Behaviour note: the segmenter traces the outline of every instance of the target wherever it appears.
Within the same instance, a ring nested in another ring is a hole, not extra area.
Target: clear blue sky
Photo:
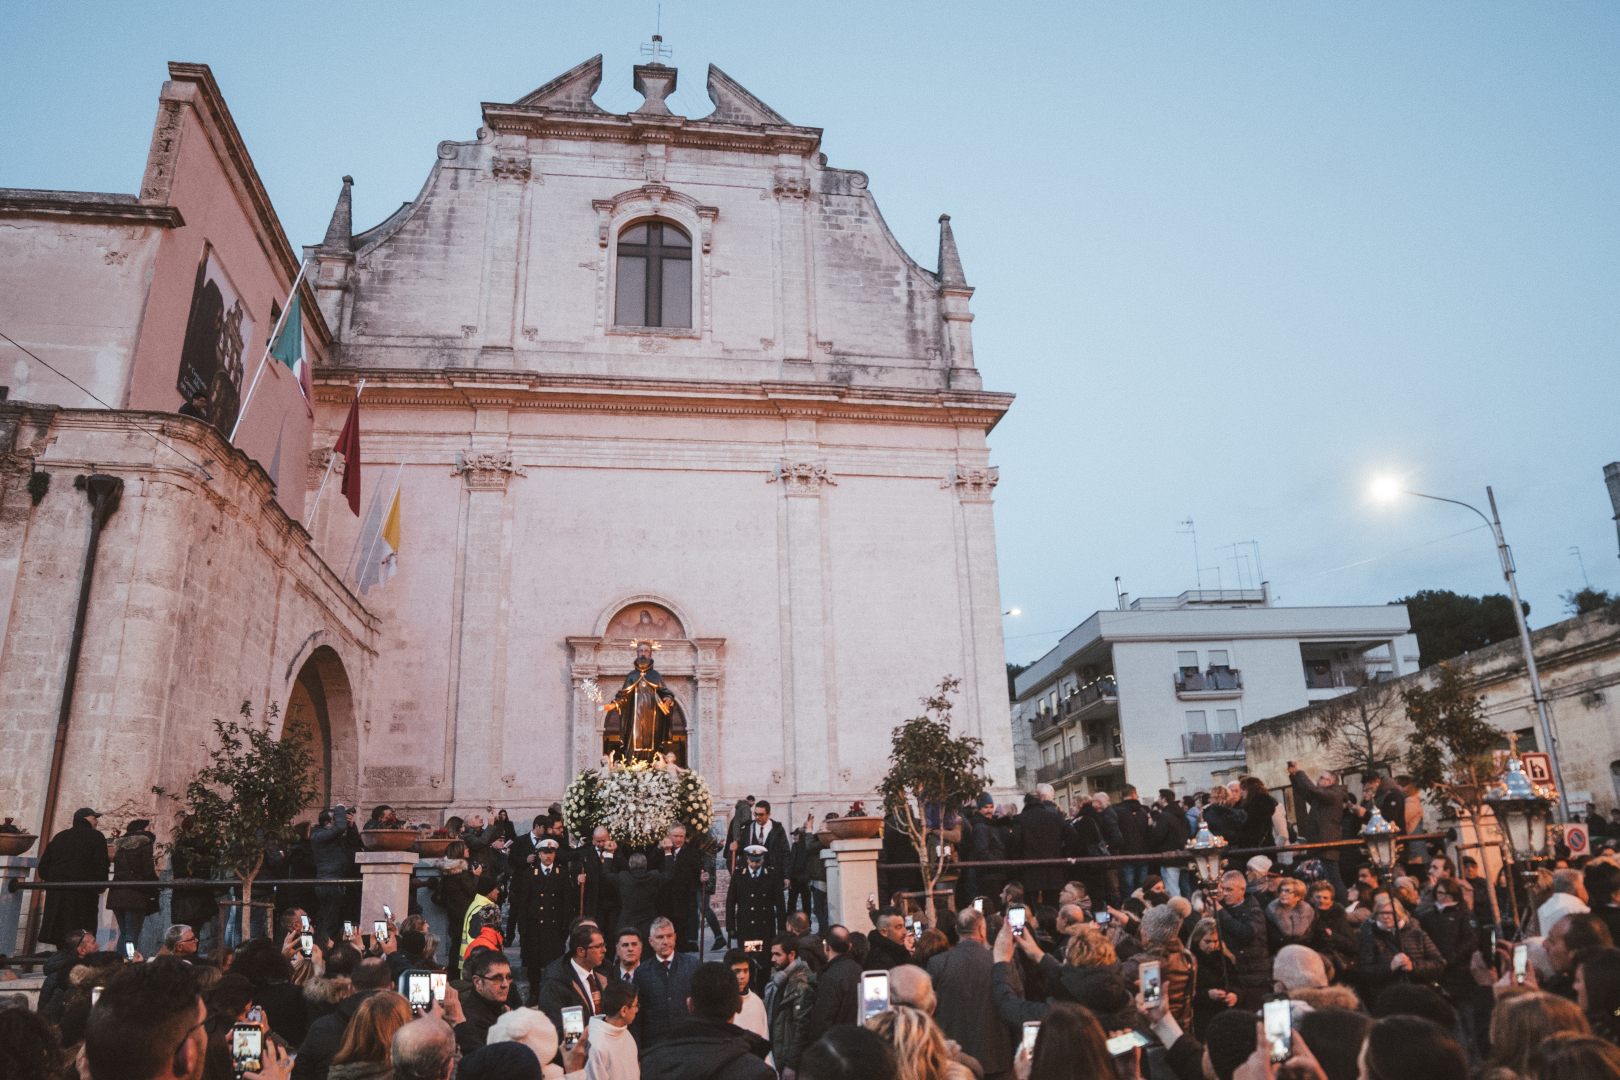
[[[704,68],[713,61],[795,123],[822,127],[831,164],[863,169],[896,236],[925,266],[934,264],[938,213],[950,212],[974,297],[976,351],[986,387],[1020,395],[993,437],[1000,563],[1011,660],[1030,660],[1095,608],[1112,606],[1115,574],[1134,595],[1170,595],[1197,584],[1191,537],[1177,523],[1194,519],[1202,562],[1234,585],[1231,542],[1258,540],[1265,573],[1285,604],[1381,603],[1424,587],[1479,593],[1503,588],[1488,538],[1468,511],[1410,499],[1392,508],[1368,503],[1367,479],[1394,471],[1418,489],[1480,503],[1494,483],[1535,626],[1559,617],[1559,593],[1582,585],[1577,545],[1592,585],[1620,591],[1620,562],[1601,467],[1619,458],[1616,282],[1620,160],[1620,5],[1211,3],[668,3],[661,17],[682,80],[675,111],[705,114]],[[597,51],[607,58],[598,104],[619,112],[637,105],[628,70],[654,26],[654,1],[588,3],[58,4],[13,7],[1,45],[0,186],[136,191],[167,60],[210,63],[292,240],[318,242],[344,172],[355,175],[356,229],[371,226],[419,191],[440,140],[472,137],[482,101],[511,101]]]

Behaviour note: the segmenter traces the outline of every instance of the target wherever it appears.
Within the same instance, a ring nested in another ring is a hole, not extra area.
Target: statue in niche
[[[616,748],[622,759],[645,761],[673,754],[678,758],[684,757],[684,724],[679,716],[678,705],[654,666],[652,654],[658,647],[656,642],[638,638],[633,669],[626,677],[614,701],[603,708],[607,713],[605,729],[610,745],[618,735]]]

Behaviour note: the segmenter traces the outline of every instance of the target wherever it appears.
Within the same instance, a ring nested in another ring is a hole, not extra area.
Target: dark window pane
[[[619,325],[636,326],[646,325],[646,258],[620,255],[617,264],[617,291],[615,324]]]
[[[673,247],[690,248],[692,242],[681,229],[671,225],[663,225],[662,230],[662,243],[666,246]]]
[[[648,227],[644,224],[635,226],[621,233],[620,242],[634,244],[646,244],[648,240]]]
[[[692,295],[692,264],[690,260],[666,258],[662,262],[662,316],[661,325],[668,327],[690,327],[692,323],[691,313]]]

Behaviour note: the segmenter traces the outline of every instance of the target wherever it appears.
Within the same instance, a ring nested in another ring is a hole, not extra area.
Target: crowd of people
[[[931,913],[907,871],[889,868],[856,926],[830,923],[814,819],[790,831],[764,802],[742,801],[727,830],[691,841],[679,825],[658,845],[625,851],[605,832],[570,838],[557,811],[536,816],[522,835],[500,812],[457,819],[431,902],[443,910],[444,942],[414,909],[374,934],[344,918],[342,894],[276,892],[274,931],[231,948],[202,949],[197,926],[175,922],[155,957],[97,948],[93,929],[64,928],[36,1008],[0,1008],[0,1080],[530,1080],[537,1077],[647,1080],[975,1080],[1093,1078],[1172,1080],[1574,1080],[1620,1078],[1620,857],[1558,859],[1531,880],[1487,882],[1475,865],[1407,841],[1400,864],[1381,873],[1345,848],[1233,859],[1217,881],[1197,881],[1185,858],[1186,839],[1204,826],[1244,848],[1277,846],[1293,837],[1271,794],[1252,782],[1189,800],[1088,797],[1063,814],[1044,785],[1014,814],[984,795],[960,812],[934,815],[935,842],[952,844],[958,873]],[[1310,840],[1351,837],[1373,809],[1405,829],[1408,795],[1398,780],[1371,778],[1356,799],[1333,776],[1290,770]],[[1000,866],[975,864],[1113,854],[1145,856],[1122,864]],[[723,954],[704,962],[715,885],[725,884],[724,926],[711,924]],[[232,1051],[240,1031],[257,1031],[263,1054],[244,1064]],[[336,806],[310,832],[348,831],[349,813]],[[426,1000],[408,1000],[415,974],[443,976]],[[143,840],[114,848],[144,875]],[[904,862],[903,840],[888,828],[884,863]]]

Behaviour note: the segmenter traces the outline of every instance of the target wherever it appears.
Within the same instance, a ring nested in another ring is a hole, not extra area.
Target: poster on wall
[[[207,420],[222,431],[229,432],[235,421],[239,408],[245,362],[252,344],[254,325],[211,244],[206,244],[198,266],[176,385],[181,398],[187,402],[200,390],[208,395]]]

